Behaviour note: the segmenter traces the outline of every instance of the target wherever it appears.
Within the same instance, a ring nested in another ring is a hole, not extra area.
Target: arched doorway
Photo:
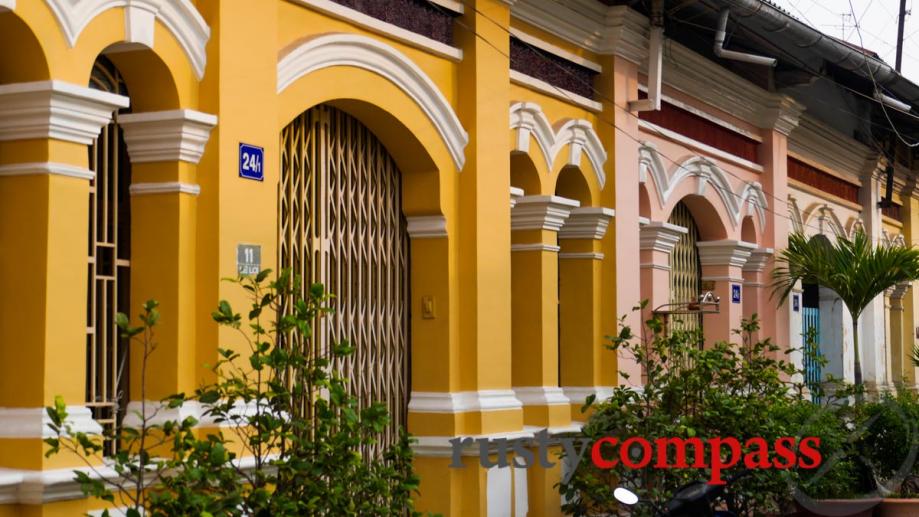
[[[670,256],[670,303],[679,303],[683,304],[697,301],[702,289],[701,274],[701,265],[698,249],[696,245],[700,240],[698,227],[689,209],[683,202],[679,202],[674,208],[667,222],[684,228],[688,231],[681,235]],[[702,331],[702,314],[681,314],[671,316],[669,323],[671,330],[685,330]]]
[[[357,119],[342,110],[326,105],[319,105],[299,115],[281,131],[281,165],[279,201],[279,268],[289,268],[304,279],[304,286],[320,281],[335,297],[332,302],[333,310],[316,334],[314,353],[326,355],[332,343],[349,340],[355,353],[337,365],[349,380],[352,392],[358,396],[362,408],[377,400],[387,405],[392,422],[373,445],[368,444],[362,452],[368,457],[378,456],[382,448],[398,440],[398,428],[406,425],[409,385],[409,331],[410,327],[409,242],[402,207],[402,177],[395,161],[377,137]]]
[[[90,408],[96,421],[106,430],[114,433],[123,418],[127,400],[129,347],[126,339],[121,336],[115,323],[117,312],[129,313],[130,293],[130,210],[129,189],[131,181],[131,167],[122,131],[118,124],[118,114],[130,112],[128,107],[115,113],[112,123],[103,127],[100,134],[89,148],[89,168],[96,173],[90,183],[88,249],[86,406]],[[129,97],[125,82],[116,66],[104,56],[99,56],[93,66],[89,87]],[[109,440],[105,445],[105,454],[113,454],[117,448],[117,442]]]

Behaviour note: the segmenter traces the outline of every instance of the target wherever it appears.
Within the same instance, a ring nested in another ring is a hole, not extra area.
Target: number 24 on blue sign
[[[263,171],[264,155],[264,149],[260,147],[248,144],[240,143],[239,148],[239,177],[261,181],[264,179]]]

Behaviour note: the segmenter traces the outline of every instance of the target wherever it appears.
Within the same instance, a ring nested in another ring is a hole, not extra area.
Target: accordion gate
[[[675,206],[668,222],[686,228],[688,232],[681,235],[671,254],[670,261],[670,303],[676,303],[692,302],[697,300],[701,292],[701,267],[696,244],[699,239],[698,229],[688,207],[681,202]],[[674,330],[702,330],[702,316],[698,314],[673,315],[669,327]]]
[[[348,379],[351,391],[359,397],[361,408],[375,401],[386,403],[392,423],[377,439],[378,444],[367,444],[362,452],[368,458],[378,456],[384,447],[398,440],[398,428],[406,425],[409,378],[409,314],[408,239],[405,220],[401,208],[401,175],[394,161],[380,141],[358,120],[333,107],[320,105],[302,114],[281,131],[281,167],[279,191],[279,268],[289,268],[304,279],[304,290],[312,283],[320,282],[336,297],[331,301],[335,312],[324,319],[314,338],[313,353],[327,354],[331,343],[347,339],[355,349],[352,355],[335,364]]]

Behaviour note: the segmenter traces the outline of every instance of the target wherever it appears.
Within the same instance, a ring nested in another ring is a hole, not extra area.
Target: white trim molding
[[[595,402],[601,402],[608,399],[613,395],[615,388],[611,386],[593,386],[587,387],[575,386],[573,387],[562,387],[563,393],[569,400],[571,404],[583,405],[586,401],[588,396],[595,395]]]
[[[596,101],[562,88],[556,86],[535,77],[526,74],[517,70],[510,70],[510,79],[512,83],[529,88],[538,92],[549,96],[578,106],[593,112],[598,112],[602,111],[602,104]]]
[[[0,408],[0,439],[42,439],[55,436],[53,430],[48,426],[51,422],[45,408]],[[102,434],[102,428],[92,417],[91,409],[84,406],[66,406],[67,418],[66,422],[70,424],[73,431],[91,434]]]
[[[765,169],[759,164],[706,144],[686,136],[680,133],[655,124],[647,120],[640,120],[638,122],[639,128],[652,134],[675,142],[685,147],[699,151],[717,158],[754,171],[758,173],[763,173]]]
[[[788,138],[788,152],[814,162],[826,173],[855,184],[860,184],[865,169],[878,160],[878,153],[852,138],[845,135],[809,116],[802,116],[799,125],[791,133]]]
[[[99,135],[101,128],[110,122],[114,111],[129,106],[129,98],[57,80],[43,81],[0,85],[0,141],[49,138],[89,145]]]
[[[542,243],[520,243],[511,245],[511,252],[543,251],[556,253],[560,251],[560,246]]]
[[[559,232],[558,239],[582,239],[599,240],[603,238],[607,231],[610,220],[614,217],[615,211],[612,209],[604,207],[579,207],[571,210],[568,218],[564,225]]]
[[[469,412],[511,410],[516,410],[522,408],[522,402],[517,399],[513,390],[482,390],[478,391],[456,392],[419,392],[413,391],[410,396],[410,401],[408,406],[409,412],[418,413],[443,413],[452,414]]]
[[[32,162],[28,163],[20,163],[0,165],[0,177],[20,176],[31,175],[43,175],[41,174],[56,175],[87,180],[91,180],[95,178],[95,172],[85,168],[62,163],[50,162]]]
[[[566,165],[579,166],[582,154],[586,154],[596,175],[601,190],[605,184],[605,173],[603,167],[607,159],[608,155],[591,123],[583,119],[563,119],[556,124],[557,129],[553,127],[539,105],[531,102],[516,102],[510,106],[510,129],[516,131],[514,151],[525,153],[529,151],[531,134],[536,141],[546,162],[547,169],[551,170],[558,155],[567,147],[569,151]]]
[[[565,198],[560,196],[540,195],[520,197],[511,211],[511,230],[546,230],[558,232],[566,222],[572,209],[581,205],[578,201]]]
[[[601,252],[563,252],[559,254],[559,259],[578,260],[602,260],[606,256]]]
[[[510,208],[513,209],[517,202],[519,198],[523,197],[525,195],[525,191],[521,188],[511,186],[510,189]]]
[[[411,239],[420,239],[443,238],[447,236],[446,218],[442,215],[426,215],[424,216],[410,216],[406,218],[407,222],[407,231]]]
[[[287,0],[293,3],[311,8],[338,19],[351,23],[357,26],[388,37],[408,45],[457,62],[461,61],[463,56],[462,50],[425,36],[373,17],[339,3],[329,0]],[[458,2],[448,2],[444,0],[428,0],[434,3],[444,2],[440,5],[454,12],[462,13],[463,5]]]
[[[180,423],[190,416],[198,421],[194,427],[232,427],[236,425],[237,421],[230,421],[216,422],[214,416],[207,414],[208,406],[197,401],[187,401],[177,408],[170,408],[161,401],[147,400],[143,407],[148,419],[147,425],[162,425],[168,422],[176,422]],[[257,414],[257,406],[255,401],[245,402],[240,400],[235,402],[233,408],[229,413],[230,418],[240,417],[239,423],[248,422],[248,418]],[[142,406],[140,401],[130,401],[127,406],[123,422],[123,426],[127,428],[139,428],[141,424],[141,410]]]
[[[515,387],[513,390],[517,398],[525,406],[567,405],[570,401],[564,394],[563,390],[556,386],[539,386],[535,387]]]
[[[135,183],[130,185],[129,190],[129,194],[133,196],[163,194],[178,193],[186,194],[196,196],[200,195],[200,185],[181,182],[156,182],[154,183]]]
[[[172,33],[187,56],[199,80],[203,78],[207,60],[206,45],[210,36],[210,29],[191,0],[45,0],[55,16],[70,47],[74,47],[79,36],[83,30],[92,20],[105,11],[120,7],[124,8],[126,39],[128,43],[136,43],[152,48],[153,44],[154,22],[159,21]]]
[[[668,254],[672,252],[682,235],[688,233],[688,229],[671,223],[656,221],[650,221],[640,227],[640,232],[639,249],[662,252]]]
[[[774,253],[774,248],[757,248],[751,251],[750,257],[745,264],[742,269],[745,272],[762,272],[765,268],[765,266]]]
[[[706,241],[701,241],[696,244],[698,249],[700,264],[703,266],[724,266],[743,267],[751,256],[752,252],[757,248],[756,244],[732,239],[722,239],[724,240]]]
[[[446,436],[413,436],[411,446],[415,455],[427,457],[451,457],[453,453],[453,445],[450,441],[459,438],[485,439],[492,443],[498,439],[504,439],[509,441],[534,439],[536,433],[528,429],[520,431],[474,435]],[[461,450],[461,456],[470,457],[479,457],[480,446],[477,441],[470,444],[465,444]]]
[[[0,12],[7,10],[11,11],[15,9],[16,4],[16,0],[0,0]]]
[[[697,180],[695,194],[702,196],[713,197],[706,193],[708,184],[712,185],[728,214],[732,226],[736,227],[746,215],[755,215],[759,220],[760,226],[764,227],[766,223],[766,210],[768,204],[760,182],[745,182],[736,191],[731,185],[726,173],[712,161],[704,157],[692,156],[677,165],[669,173],[665,168],[656,147],[651,142],[643,142],[639,147],[639,183],[646,183],[650,177],[654,184],[660,206],[666,206],[670,198],[683,181]]]
[[[377,74],[389,80],[412,98],[433,123],[450,153],[457,170],[461,170],[465,162],[464,150],[468,142],[468,135],[451,106],[435,84],[419,67],[403,54],[394,48],[367,36],[335,33],[311,38],[288,52],[279,61],[277,67],[277,92],[282,92],[301,77],[322,69],[337,66],[351,66],[361,68]]]
[[[649,22],[647,18],[636,11],[625,6],[615,6],[609,7],[593,0],[569,0],[562,2],[551,0],[517,0],[511,8],[511,16],[537,27],[573,44],[599,54],[614,54],[639,65],[648,55]]]
[[[217,125],[217,116],[193,110],[180,109],[163,111],[126,114],[118,116],[118,121],[124,132],[124,137],[132,163],[161,162],[183,161],[196,164],[200,161],[212,129]]]

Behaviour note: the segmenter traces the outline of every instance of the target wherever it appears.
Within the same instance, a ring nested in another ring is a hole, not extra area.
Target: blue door
[[[814,393],[814,388],[820,385],[822,374],[822,368],[819,359],[821,357],[820,346],[820,312],[818,307],[809,307],[805,305],[802,309],[802,333],[804,340],[804,359],[805,381],[808,387],[812,388],[812,393]],[[814,402],[819,402],[819,398],[816,394],[812,395]]]

